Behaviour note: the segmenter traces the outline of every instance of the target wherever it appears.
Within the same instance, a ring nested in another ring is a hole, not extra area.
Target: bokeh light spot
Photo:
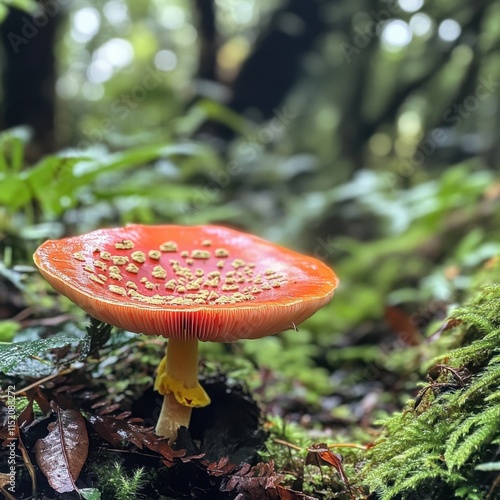
[[[71,31],[72,38],[77,42],[85,43],[94,37],[100,28],[101,20],[99,12],[94,7],[85,7],[75,12],[72,18]]]
[[[154,61],[156,68],[162,71],[171,71],[176,67],[177,63],[177,57],[175,53],[169,50],[162,50],[157,52],[154,58]]]
[[[444,19],[440,24],[438,28],[438,34],[441,39],[448,42],[452,42],[456,40],[460,36],[461,32],[461,28],[458,22],[452,19]]]
[[[404,20],[396,19],[386,23],[382,32],[381,40],[386,50],[392,51],[401,49],[410,43],[412,39],[412,33],[409,26]]]

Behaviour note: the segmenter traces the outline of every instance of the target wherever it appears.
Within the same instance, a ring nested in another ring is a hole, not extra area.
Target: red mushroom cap
[[[238,231],[219,226],[155,226],[129,225],[123,228],[102,229],[80,236],[46,242],[37,249],[34,260],[41,273],[56,290],[70,299],[95,318],[130,331],[179,339],[197,338],[202,341],[229,342],[245,338],[259,338],[292,328],[302,322],[331,300],[338,281],[334,272],[322,262]]]

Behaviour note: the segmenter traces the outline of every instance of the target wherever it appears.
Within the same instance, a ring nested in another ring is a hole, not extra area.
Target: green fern
[[[449,468],[456,468],[462,466],[477,450],[484,449],[484,445],[491,443],[492,439],[500,432],[500,406],[494,406],[479,414],[466,418],[456,430],[451,435],[447,442],[445,453],[445,458]]]
[[[440,393],[428,388],[421,396],[420,405],[410,403],[403,413],[394,415],[386,421],[383,435],[369,452],[362,474],[367,485],[378,492],[382,500],[413,498],[416,492],[423,498],[464,498],[471,500],[485,498],[491,485],[487,484],[485,473],[475,467],[483,463],[498,461],[498,446],[500,436],[500,284],[488,284],[478,291],[468,305],[455,310],[451,318],[461,325],[449,333],[454,336],[456,348],[435,358],[436,363],[453,367],[455,371],[445,370],[439,375]],[[470,375],[459,380],[454,373],[458,372]]]

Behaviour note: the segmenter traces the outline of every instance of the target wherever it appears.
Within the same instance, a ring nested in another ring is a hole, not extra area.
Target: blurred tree
[[[4,61],[2,73],[4,101],[2,121],[2,128],[6,129],[19,125],[30,125],[34,131],[34,139],[33,148],[30,152],[34,159],[55,149],[56,145],[55,132],[55,90],[56,70],[55,49],[56,33],[60,20],[60,9],[55,2],[40,2],[38,11],[33,15],[15,8],[10,9],[6,18],[0,26],[0,35],[2,43]]]
[[[198,13],[199,21],[198,19],[200,46],[200,59],[198,71],[198,77],[202,79],[216,80],[217,53],[218,47],[218,35],[216,25],[216,13],[214,0],[196,0],[196,6]]]
[[[253,51],[244,63],[233,85],[233,97],[230,103],[231,108],[240,113],[250,110],[259,112],[255,118],[264,119],[271,118],[276,107],[280,105],[301,73],[301,57],[312,49],[317,38],[327,27],[321,16],[321,8],[325,2],[321,0],[311,0],[307,2],[300,0],[289,0],[274,13],[268,25],[262,29]]]

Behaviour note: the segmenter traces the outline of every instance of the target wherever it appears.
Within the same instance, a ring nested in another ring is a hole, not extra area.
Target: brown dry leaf
[[[73,491],[77,489],[75,483],[88,456],[89,440],[84,418],[77,410],[64,410],[54,405],[52,405],[58,420],[48,425],[49,433],[45,438],[37,440],[35,447],[35,452],[38,465],[48,480],[50,484],[57,492],[62,493]]]
[[[413,346],[419,345],[422,341],[422,337],[417,325],[415,323],[411,316],[401,309],[394,306],[385,306],[384,317],[386,322],[404,345]]]
[[[282,481],[283,477],[275,472],[272,460],[270,463],[260,463],[251,468],[247,463],[236,473],[230,477],[225,486],[224,491],[232,492],[236,492],[244,498],[255,500],[277,500],[280,498],[277,489],[278,484]]]
[[[316,497],[309,496],[303,493],[286,488],[278,485],[276,488],[278,494],[279,500],[317,500]]]
[[[202,464],[206,466],[208,474],[218,477],[224,475],[226,475],[234,471],[238,467],[230,462],[228,457],[222,457],[219,461],[211,463],[208,461],[203,461]]]
[[[439,329],[430,336],[426,341],[427,343],[431,343],[439,339],[444,332],[449,330],[461,324],[463,320],[457,319],[452,318],[447,320],[446,320]]]
[[[90,422],[98,434],[105,440],[114,446],[120,446],[122,442],[128,442],[134,444],[137,448],[142,449],[145,447],[160,454],[169,465],[173,464],[175,458],[180,458],[185,456],[185,450],[174,451],[168,444],[166,440],[155,435],[152,430],[136,425],[137,419],[124,420],[116,417],[106,415],[90,416]]]
[[[336,469],[349,493],[350,497],[353,498],[349,481],[344,471],[342,464],[342,456],[329,450],[327,445],[324,443],[317,443],[319,444],[314,444],[307,448],[308,453],[305,460],[305,465],[311,464],[321,468],[322,465],[330,466]]]
[[[18,425],[21,429],[28,426],[29,425],[33,422],[34,418],[33,405],[34,401],[31,397],[28,404],[20,414],[18,418]]]
[[[235,474],[230,477],[225,486],[224,491],[238,492],[237,499],[254,500],[318,500],[316,498],[280,485],[283,478],[281,474],[276,473],[272,460],[270,463],[260,463],[253,467],[248,464],[244,464],[242,468]]]

